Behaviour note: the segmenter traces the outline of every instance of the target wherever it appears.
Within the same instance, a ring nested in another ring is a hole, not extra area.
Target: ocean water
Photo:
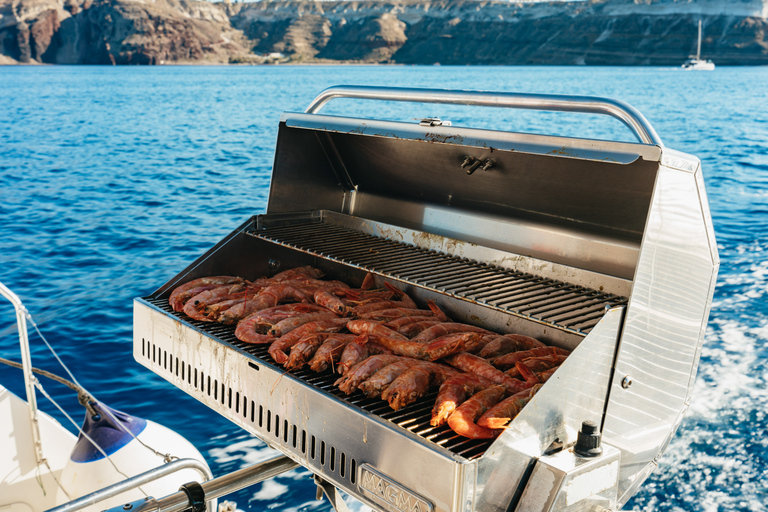
[[[690,410],[657,469],[625,508],[640,511],[758,511],[768,499],[768,393],[766,389],[768,349],[768,68],[719,68],[713,73],[685,72],[671,68],[294,66],[290,67],[24,67],[0,67],[0,281],[19,294],[43,333],[83,385],[110,406],[156,421],[180,432],[202,451],[217,476],[271,456],[268,448],[134,362],[131,354],[132,298],[152,292],[250,216],[265,211],[277,125],[282,111],[302,111],[322,89],[338,83],[605,96],[625,101],[643,112],[668,146],[701,158],[722,263]],[[434,106],[344,101],[332,102],[323,112],[390,118],[409,119],[438,115],[457,124],[513,130],[632,140],[632,135],[618,122],[600,117]],[[305,471],[294,471],[232,496],[241,510],[328,510],[328,503],[314,501],[314,485]],[[11,307],[0,304],[0,357],[19,359]],[[80,422],[83,414],[70,390],[44,381],[45,388]],[[37,337],[33,336],[34,365],[62,373]],[[20,371],[1,367],[0,382],[23,396]],[[43,398],[40,408],[66,422]]]

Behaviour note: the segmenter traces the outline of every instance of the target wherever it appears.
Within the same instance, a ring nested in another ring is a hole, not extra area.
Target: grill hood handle
[[[335,86],[322,91],[304,111],[310,114],[318,113],[330,100],[337,98],[349,98],[428,103],[440,103],[509,108],[550,111],[559,111],[607,115],[618,119],[630,129],[641,143],[664,147],[663,142],[645,117],[632,106],[620,101],[601,97],[489,92],[473,91],[455,91],[435,89],[399,88],[362,86]]]

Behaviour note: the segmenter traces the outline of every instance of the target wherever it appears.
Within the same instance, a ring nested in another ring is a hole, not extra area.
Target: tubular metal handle
[[[645,117],[633,107],[621,101],[598,97],[471,91],[455,91],[434,89],[396,88],[364,86],[334,86],[323,91],[314,99],[305,112],[312,114],[316,113],[331,100],[337,98],[351,98],[409,102],[440,103],[538,110],[586,113],[607,115],[618,119],[630,129],[640,142],[663,147],[661,139]]]

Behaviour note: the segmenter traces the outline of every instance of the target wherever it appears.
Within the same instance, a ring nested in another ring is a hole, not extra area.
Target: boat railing
[[[149,497],[109,509],[104,512],[179,512],[190,510],[197,512],[202,512],[206,510],[205,501],[219,498],[274,477],[280,474],[298,467],[298,463],[286,456],[281,454],[267,460],[199,484],[194,483],[183,485],[179,492],[157,499]],[[46,512],[73,512],[59,507]]]
[[[14,307],[16,315],[19,336],[22,365],[30,422],[35,453],[38,465],[42,464],[44,460],[37,416],[37,405],[34,385],[37,379],[33,374],[26,319],[28,314],[19,297],[2,283],[0,283],[0,294],[10,301]]]
[[[48,510],[47,512],[75,512],[143,485],[160,479],[170,474],[187,469],[197,470],[204,482],[212,480],[213,476],[208,467],[199,461],[191,458],[184,459],[178,459],[140,474],[103,488],[54,508]],[[208,501],[208,510],[215,510],[215,498],[211,497]]]

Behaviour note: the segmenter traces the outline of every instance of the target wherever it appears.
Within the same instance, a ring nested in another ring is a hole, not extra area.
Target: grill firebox
[[[140,363],[333,484],[376,509],[389,512],[506,512],[510,510],[572,510],[621,506],[649,474],[679,424],[691,391],[718,265],[699,161],[664,147],[645,119],[631,107],[609,100],[460,92],[346,88],[323,93],[305,114],[286,114],[281,118],[267,214],[252,217],[154,293],[135,301],[134,355]],[[359,285],[366,273],[374,273],[378,286],[390,281],[423,305],[432,299],[455,321],[529,335],[574,352],[497,440],[470,440],[429,422],[436,391],[400,411],[392,411],[385,401],[358,393],[348,396],[333,386],[337,374],[286,370],[271,361],[266,348],[237,341],[233,327],[195,321],[167,306],[170,292],[185,281],[209,275],[236,275],[252,279],[302,265],[317,266],[331,278]],[[329,98],[340,96],[606,113],[622,119],[640,138],[640,144],[575,139],[440,126],[322,116],[316,112]],[[576,457],[571,449],[583,420],[599,424],[605,445],[604,455],[591,460]],[[463,162],[493,160],[488,170],[466,173]]]

